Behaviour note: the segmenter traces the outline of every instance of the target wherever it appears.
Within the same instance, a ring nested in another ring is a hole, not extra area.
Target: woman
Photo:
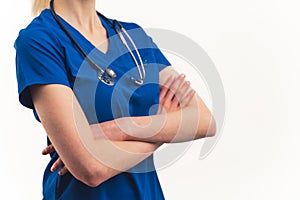
[[[20,102],[27,107],[33,109],[36,119],[42,123],[47,133],[48,141],[56,151],[51,152],[51,146],[43,153],[51,153],[51,159],[45,171],[43,182],[43,191],[44,199],[65,199],[69,200],[90,199],[132,199],[164,199],[153,163],[152,153],[163,143],[180,142],[188,141],[215,135],[215,124],[211,113],[198,95],[194,94],[193,90],[189,88],[189,83],[184,80],[184,75],[179,76],[153,42],[137,24],[120,22],[134,40],[144,62],[150,65],[145,67],[146,75],[143,79],[144,83],[139,85],[126,76],[137,76],[136,65],[130,54],[123,51],[125,48],[121,40],[112,40],[116,33],[111,21],[95,11],[95,0],[56,0],[51,2],[53,8],[51,13],[48,0],[35,0],[33,12],[40,15],[32,21],[27,28],[21,31],[15,43],[18,86]],[[59,23],[60,21],[63,25],[79,44],[85,52],[91,53],[95,51],[96,56],[90,56],[99,66],[112,68],[117,75],[114,86],[109,86],[101,82],[92,68],[90,62],[85,62],[85,57]],[[158,103],[165,109],[152,107]],[[62,166],[60,173],[54,172]],[[91,93],[86,91],[95,86]],[[109,144],[105,138],[110,139]]]

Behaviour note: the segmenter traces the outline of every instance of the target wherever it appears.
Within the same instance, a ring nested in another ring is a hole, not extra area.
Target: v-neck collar
[[[110,27],[110,25],[97,11],[97,14],[103,26],[106,30],[107,37],[108,43],[108,47],[106,52],[104,52],[99,49],[93,44],[79,31],[69,23],[63,18],[62,17],[58,15],[59,18],[62,22],[67,28],[71,33],[72,35],[76,35],[74,37],[79,39],[79,41],[78,42],[84,45],[87,49],[86,53],[89,54],[89,52],[96,51],[102,55],[105,56],[107,56],[111,54],[111,49],[113,45],[113,41],[111,38],[114,34],[112,31],[112,27]]]

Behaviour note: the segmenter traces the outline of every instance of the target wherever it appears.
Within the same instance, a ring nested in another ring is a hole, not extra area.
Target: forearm
[[[164,143],[170,143],[190,141],[192,140],[214,135],[216,130],[214,120],[211,113],[207,108],[203,106],[203,101],[198,101],[195,97],[194,103],[186,107],[175,112],[151,116],[120,118],[112,121],[104,122],[104,124],[98,124],[98,126],[102,128],[102,133],[105,133],[107,137],[112,139],[141,141],[157,143],[157,142]]]
[[[92,174],[88,179],[91,179],[92,185],[96,186],[102,183],[112,177],[120,173],[124,172],[133,167],[151,155],[161,144],[159,143],[150,143],[139,141],[113,141],[105,139],[95,140],[93,134],[95,131],[95,127],[91,126],[82,125],[78,124],[78,123],[84,120],[77,118],[78,122],[77,121],[78,128],[77,130],[79,134],[83,133],[83,130],[87,131],[89,128],[91,132],[89,134],[85,134],[81,137],[81,141],[84,145],[86,149],[97,162],[95,163],[91,170]],[[85,158],[88,160],[91,158],[87,157]]]
[[[102,175],[100,181],[95,185],[97,185],[117,175],[118,174],[128,170],[135,166],[148,157],[162,144],[155,143],[157,144],[152,143],[133,141],[114,141],[110,142],[106,141],[100,141],[94,145],[98,147],[93,150],[93,153],[97,160],[101,162],[101,167]]]

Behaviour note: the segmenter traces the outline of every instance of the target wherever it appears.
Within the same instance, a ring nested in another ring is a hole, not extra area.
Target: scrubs
[[[61,84],[72,88],[90,124],[103,122],[121,117],[134,116],[144,116],[156,114],[159,98],[159,72],[170,64],[150,38],[139,26],[133,23],[127,23],[121,22],[122,26],[128,31],[140,51],[142,59],[145,64],[146,76],[144,85],[140,86],[135,85],[130,79],[131,77],[138,78],[138,73],[134,62],[109,22],[99,16],[102,23],[106,29],[109,40],[109,46],[107,52],[100,51],[73,27],[61,18],[64,24],[81,46],[99,66],[104,68],[109,67],[115,71],[117,75],[115,87],[107,86],[98,80],[96,71],[88,65],[83,56],[55,21],[50,11],[46,9],[25,28],[21,30],[15,43],[16,53],[16,69],[18,85],[19,100],[22,105],[32,109],[37,120],[39,119],[34,107],[28,87],[37,84]],[[154,165],[152,155],[131,169],[116,176],[93,188],[86,185],[75,178],[69,173],[60,177],[57,172],[52,173],[49,168],[59,156],[54,152],[48,165],[45,170],[43,181],[43,199],[48,200],[60,199],[65,200],[118,200],[122,199],[137,200],[160,200],[164,198]]]

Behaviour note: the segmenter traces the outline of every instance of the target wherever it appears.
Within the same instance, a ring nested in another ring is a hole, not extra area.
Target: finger
[[[167,112],[170,112],[178,110],[179,99],[175,97],[175,93],[177,89],[181,86],[184,81],[185,76],[186,75],[182,74],[178,76],[177,76],[173,81],[168,89],[168,92],[165,98],[163,99],[162,104],[163,108],[166,109]]]
[[[188,81],[184,81],[181,86],[177,89],[175,96],[173,97],[172,104],[170,109],[171,111],[175,111],[188,105],[194,95],[193,89],[190,88],[190,82]]]
[[[58,174],[61,176],[66,174],[68,171],[68,169],[64,166],[59,172]]]
[[[51,167],[50,171],[51,169],[51,172],[54,172],[58,169],[64,165],[61,159],[59,158],[58,158]]]
[[[179,105],[179,101],[177,97],[176,96],[175,94],[174,96],[169,107],[169,112],[172,112],[178,110]]]
[[[172,101],[167,101],[166,98],[167,93],[168,95],[169,89],[176,78],[171,76],[170,76],[165,83],[162,88],[162,90],[160,94],[159,107],[159,113],[162,113],[164,109],[168,110],[170,106],[171,102]]]
[[[170,102],[171,102],[174,97],[174,96],[176,92],[176,91],[180,85],[181,85],[184,80],[185,76],[186,75],[182,74],[180,75],[175,79],[174,80],[170,86],[167,94],[165,98],[165,101]]]
[[[45,155],[53,153],[55,150],[53,145],[51,144],[48,146],[44,149],[43,148],[42,154]]]
[[[174,79],[171,75],[167,80],[162,87],[160,91],[160,102],[162,102],[164,97],[165,97],[168,91],[170,86],[174,80]]]
[[[185,97],[180,103],[180,107],[183,108],[187,106],[191,101],[193,98],[195,94],[195,92],[192,88],[192,90],[188,92],[188,93]]]
[[[170,103],[169,108],[169,112],[172,112],[178,110],[180,106],[180,101],[182,98],[182,97],[187,90],[185,90],[184,89],[187,88],[188,90],[188,87],[184,87],[182,85],[186,84],[184,83],[180,86],[179,86],[177,90],[173,97],[172,101]],[[180,93],[178,96],[178,91],[179,93],[178,89],[179,91],[180,89]],[[185,91],[181,91],[183,90],[184,90]]]
[[[190,83],[189,81],[185,81],[177,90],[175,95],[177,98],[180,103],[185,97],[190,89]]]

